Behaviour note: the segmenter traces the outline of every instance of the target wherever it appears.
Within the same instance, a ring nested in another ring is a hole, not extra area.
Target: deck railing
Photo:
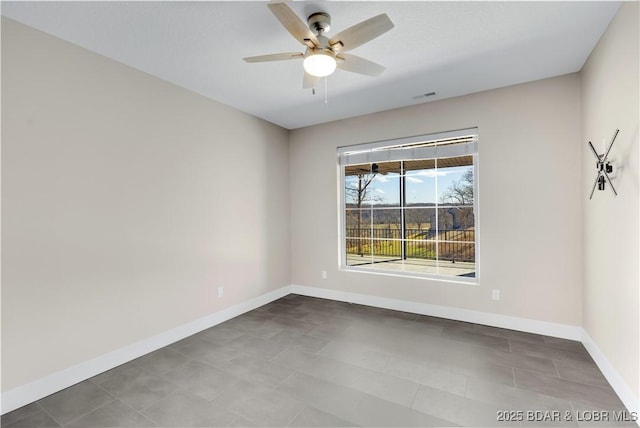
[[[475,229],[457,230],[406,229],[404,238],[400,229],[396,228],[377,228],[369,229],[347,228],[346,233],[346,254],[384,256],[401,258],[404,253],[404,258],[434,259],[467,262],[475,262]]]

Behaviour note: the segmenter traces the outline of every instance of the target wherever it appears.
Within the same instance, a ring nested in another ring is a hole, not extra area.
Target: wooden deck
[[[352,254],[347,254],[347,266],[364,267],[374,270],[376,269],[390,271],[396,271],[440,275],[473,277],[475,272],[475,263],[467,262],[452,262],[442,260],[438,262],[428,259],[409,258],[405,260],[397,258],[385,256],[360,256]]]

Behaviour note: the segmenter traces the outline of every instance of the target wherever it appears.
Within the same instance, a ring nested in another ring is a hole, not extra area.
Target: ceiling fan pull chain
[[[328,77],[325,76],[324,78],[325,84],[325,96],[324,103],[327,104],[328,104],[328,87],[327,80],[328,82]]]

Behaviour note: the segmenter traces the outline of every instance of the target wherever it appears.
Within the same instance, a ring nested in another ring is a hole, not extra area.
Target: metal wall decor
[[[609,176],[613,171],[613,166],[609,160],[607,159],[613,144],[620,129],[616,129],[608,148],[604,154],[599,155],[589,140],[588,144],[597,160],[596,166],[597,172],[596,178],[589,199],[592,199],[596,187],[601,191],[605,190],[605,183],[608,182],[614,195],[618,196]]]

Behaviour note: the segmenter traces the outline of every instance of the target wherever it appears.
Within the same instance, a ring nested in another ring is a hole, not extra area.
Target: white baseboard
[[[582,334],[582,342],[585,347],[605,377],[629,412],[635,412],[636,415],[640,416],[640,397],[636,395],[609,361],[608,359],[587,332],[583,329]],[[637,422],[640,427],[640,419]]]
[[[582,339],[582,327],[542,321],[471,310],[408,301],[347,292],[329,289],[292,285],[292,293],[308,296],[347,302],[419,314],[444,318],[533,333],[578,341]]]
[[[285,286],[217,312],[122,348],[116,350],[79,364],[49,375],[45,377],[2,393],[0,397],[1,408],[0,413],[4,414],[40,399],[113,368],[187,337],[290,294],[291,286]]]

